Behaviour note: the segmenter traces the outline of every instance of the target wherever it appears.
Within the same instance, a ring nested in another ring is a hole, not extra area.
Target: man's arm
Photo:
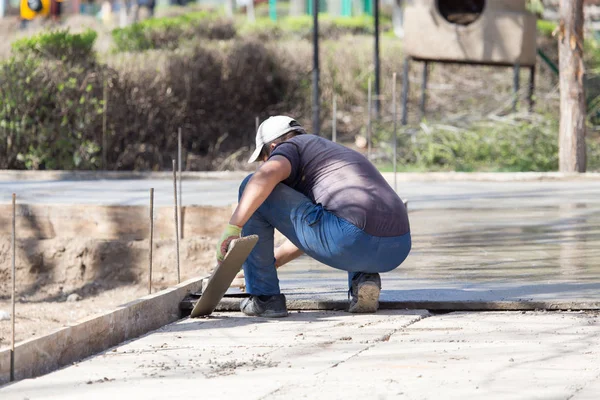
[[[291,165],[288,159],[282,156],[274,156],[263,164],[247,183],[239,203],[221,237],[217,243],[217,262],[222,262],[232,241],[239,238],[243,227],[254,213],[272,192],[275,186],[291,175]]]
[[[282,156],[275,155],[263,164],[247,183],[238,205],[231,218],[229,224],[243,227],[254,213],[273,191],[276,185],[289,177],[291,173],[291,165],[288,159]]]
[[[275,249],[275,267],[279,268],[302,255],[304,253],[299,249],[287,238],[286,241],[280,246]],[[236,275],[236,279],[241,279],[245,277],[243,269]]]
[[[297,258],[303,254],[303,251],[299,250],[288,238],[283,244],[275,249],[276,268],[279,268],[289,262]]]

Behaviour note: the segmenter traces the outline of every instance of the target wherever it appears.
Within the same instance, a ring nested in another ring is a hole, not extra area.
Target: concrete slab
[[[434,316],[424,312],[389,311],[371,315],[353,315],[336,312],[293,313],[288,319],[268,320],[244,317],[234,313],[220,314],[205,320],[182,320],[98,356],[40,378],[20,382],[0,389],[2,399],[146,398],[150,399],[196,397],[216,399],[315,398],[346,399],[350,398],[465,399],[508,399],[589,398],[600,375],[600,320],[597,313],[454,313]]]
[[[147,206],[149,202],[149,188],[155,188],[155,206],[173,206],[173,184],[171,180],[165,179],[148,180],[140,179],[120,179],[116,180],[51,181],[12,181],[0,182],[0,203],[8,204],[11,200],[11,193],[17,193],[19,204],[67,204],[90,205],[120,205],[124,206],[139,205]],[[182,184],[183,190],[183,200],[185,205],[199,205],[226,206],[231,204],[237,200],[237,193],[241,179],[233,180],[197,180],[187,181]]]
[[[114,310],[93,316],[41,337],[17,343],[15,347],[15,381],[42,375],[89,356],[105,350],[117,344],[144,334],[179,319],[179,302],[187,295],[200,289],[203,278],[191,279],[171,288],[144,297],[121,306]],[[10,382],[10,349],[5,349],[0,352],[0,384]]]
[[[456,190],[464,193],[462,206],[446,207],[444,199],[431,200],[431,208],[425,201],[409,203],[409,213],[413,238],[413,249],[407,260],[397,269],[382,276],[383,285],[382,300],[392,302],[529,302],[598,304],[600,297],[600,196],[586,197],[583,192],[578,200],[569,199],[570,193],[548,191],[531,193],[531,197],[519,197],[519,192],[486,198],[481,190],[469,200],[468,183],[464,183]],[[347,277],[344,272],[335,270],[308,258],[302,258],[279,270],[282,287],[290,299],[344,301],[347,297]],[[595,190],[583,185],[580,190]]]
[[[120,346],[101,355],[41,378],[17,383],[0,389],[2,399],[42,398],[73,399],[83,396],[94,399],[117,398],[164,398],[166,392],[170,398],[195,397],[201,392],[204,398],[261,398],[276,390],[284,384],[331,368],[368,347],[371,341],[379,340],[428,315],[427,312],[400,312],[391,314],[350,316],[346,314],[321,312],[295,313],[283,320],[268,320],[244,317],[237,314],[217,314],[207,319],[188,319],[167,326],[143,338]]]
[[[454,313],[422,320],[391,336],[389,341],[376,344],[333,369],[329,369],[318,376],[288,385],[274,393],[270,398],[301,398],[317,391],[322,398],[370,398],[445,399],[565,399],[583,392],[600,378],[600,327],[597,316],[582,314],[526,314],[504,313],[464,314]],[[355,377],[349,385],[349,377]]]
[[[479,174],[472,175],[466,174],[399,174],[398,190],[402,198],[409,200],[411,210],[438,208],[492,208],[511,209],[534,204],[555,206],[567,203],[591,202],[596,204],[600,203],[600,174],[543,180],[536,175],[529,177],[525,174],[486,174],[490,177],[479,180],[475,179]],[[151,178],[149,179],[45,180],[0,180],[0,203],[10,204],[12,192],[18,193],[19,202],[31,204],[85,204],[108,205],[148,205],[148,192],[151,187],[155,187],[155,206],[168,206],[173,204],[172,180]],[[232,177],[227,176],[222,179],[188,179],[183,181],[183,200],[185,205],[207,205],[218,206],[229,205],[237,201],[238,189],[245,172]],[[384,174],[389,183],[393,183],[393,174]]]

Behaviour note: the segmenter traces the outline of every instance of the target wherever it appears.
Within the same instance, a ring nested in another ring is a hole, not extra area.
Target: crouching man
[[[251,296],[242,301],[241,309],[247,316],[282,317],[287,316],[285,297],[280,291],[277,269],[304,253],[328,266],[348,272],[351,298],[349,312],[355,313],[374,312],[378,309],[381,284],[379,273],[391,271],[399,266],[407,257],[412,246],[408,216],[404,203],[375,167],[360,153],[315,135],[309,134],[292,118],[285,116],[274,116],[260,124],[256,138],[256,149],[249,162],[264,161],[257,172],[247,177],[241,185],[239,203],[217,245],[217,260],[222,261],[230,242],[242,235],[259,235],[259,241],[243,266],[247,291]],[[283,245],[274,250],[274,228],[288,239]]]

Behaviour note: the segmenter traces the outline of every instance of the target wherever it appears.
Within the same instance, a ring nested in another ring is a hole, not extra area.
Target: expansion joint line
[[[358,356],[364,352],[374,347],[379,343],[383,341],[388,341],[392,335],[403,331],[407,328],[420,321],[431,316],[430,312],[426,315],[422,315],[414,320],[399,328],[393,330],[380,338],[375,340],[372,344],[351,355],[347,358],[317,373],[316,376],[329,369],[334,368]]]
[[[315,376],[317,376],[350,360],[358,356],[364,352],[372,348],[382,341],[387,341],[393,335],[404,330],[409,327],[433,315],[429,312],[428,314],[420,316],[414,320],[399,328],[393,330],[389,333],[383,336],[382,338],[376,339],[374,343],[370,344],[362,349],[351,355],[347,358],[336,363],[316,373]],[[276,389],[268,393],[264,396],[258,400],[263,400],[269,398],[287,386],[284,384]]]

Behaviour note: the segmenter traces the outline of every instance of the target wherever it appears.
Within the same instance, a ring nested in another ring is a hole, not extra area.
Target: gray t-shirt
[[[389,185],[377,169],[360,153],[312,134],[304,134],[292,138],[278,145],[270,156],[278,155],[287,158],[291,164],[291,174],[283,183],[304,194],[316,204],[320,204],[328,211],[346,220],[365,232],[376,237],[391,237],[404,235],[410,231],[409,222],[406,209],[401,199]]]

